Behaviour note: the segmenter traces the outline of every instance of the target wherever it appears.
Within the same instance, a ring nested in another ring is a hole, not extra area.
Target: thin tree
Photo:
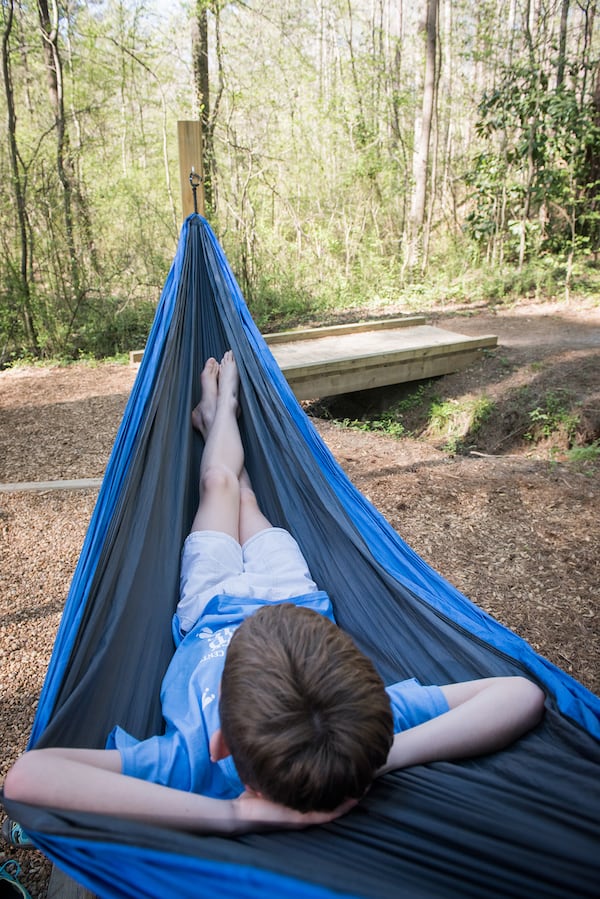
[[[559,90],[563,84],[564,78],[567,40],[567,28],[570,0],[562,0],[561,9],[560,29],[559,34],[559,48],[557,64],[556,81],[556,89]]]
[[[214,212],[216,203],[216,168],[214,144],[214,132],[220,100],[223,89],[220,31],[220,9],[218,0],[197,0],[195,14],[192,18],[192,51],[194,79],[197,103],[201,122],[203,157],[203,183],[206,211],[209,216]],[[209,68],[209,35],[208,14],[209,10],[215,15],[215,38],[218,69],[218,80],[211,109],[210,73]]]
[[[2,70],[7,109],[7,125],[12,188],[14,196],[20,247],[20,264],[18,270],[18,285],[20,297],[20,310],[29,350],[34,355],[39,356],[39,346],[31,303],[31,287],[29,277],[29,231],[26,206],[26,185],[22,177],[16,132],[16,115],[10,63],[10,41],[14,20],[14,4],[12,0],[3,3],[4,27],[2,37]]]
[[[75,301],[72,311],[74,317],[81,298],[81,281],[75,239],[75,231],[73,209],[73,169],[66,126],[64,104],[63,69],[59,46],[59,12],[56,0],[51,0],[52,17],[47,0],[37,0],[39,20],[46,66],[47,82],[51,106],[53,111],[56,136],[56,165],[58,177],[62,188],[63,209],[65,226],[65,234],[70,262],[72,297]]]
[[[437,70],[437,34],[438,0],[426,0],[426,13],[424,26],[425,36],[425,69],[420,120],[416,120],[415,147],[413,166],[414,187],[412,197],[410,216],[410,235],[408,251],[408,266],[414,268],[422,251],[425,217],[432,122],[434,113]]]

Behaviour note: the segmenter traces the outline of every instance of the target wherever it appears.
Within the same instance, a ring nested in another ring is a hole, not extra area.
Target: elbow
[[[24,779],[22,773],[24,766],[23,762],[24,756],[21,756],[9,770],[4,781],[3,791],[6,798],[20,801],[21,795],[24,784]]]
[[[5,798],[28,803],[34,803],[37,795],[38,763],[38,752],[30,751],[19,757],[6,775],[3,789]]]
[[[545,694],[543,690],[534,682],[524,677],[519,677],[514,680],[518,682],[519,696],[519,701],[522,711],[524,722],[524,726],[528,729],[535,727],[541,720],[544,714]]]

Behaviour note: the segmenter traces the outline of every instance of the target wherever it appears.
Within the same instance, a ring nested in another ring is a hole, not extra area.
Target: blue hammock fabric
[[[180,550],[196,509],[201,441],[190,428],[190,411],[198,400],[200,372],[206,359],[233,348],[241,375],[241,426],[248,470],[267,516],[296,535],[318,584],[331,595],[337,620],[373,660],[386,683],[415,676],[423,683],[442,683],[492,675],[524,673],[542,685],[548,695],[544,723],[505,752],[463,762],[419,766],[381,778],[356,810],[333,824],[298,833],[253,834],[231,839],[182,833],[105,816],[32,807],[2,799],[8,815],[20,821],[41,851],[88,888],[104,897],[219,896],[246,899],[257,897],[410,897],[597,897],[600,869],[598,860],[600,700],[473,604],[418,557],[348,480],[297,402],[250,315],[225,256],[207,222],[195,214],[186,220],[143,358],[112,453],[69,594],[31,734],[30,747],[58,745],[101,747],[116,723],[140,738],[161,732],[160,683],[173,652],[170,623],[177,599]]]

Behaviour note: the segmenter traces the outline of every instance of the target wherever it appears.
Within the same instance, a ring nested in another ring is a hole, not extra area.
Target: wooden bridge
[[[483,350],[497,346],[497,337],[493,335],[470,337],[428,324],[424,315],[406,316],[390,319],[268,334],[263,335],[297,399],[313,399],[440,376],[465,369],[480,357]],[[131,363],[140,363],[144,351],[130,352]]]
[[[469,337],[427,324],[424,316],[404,316],[398,318],[300,331],[296,330],[264,335],[282,371],[298,399],[311,399],[434,377],[462,370],[471,365],[485,349],[497,346],[497,337],[492,335]]]

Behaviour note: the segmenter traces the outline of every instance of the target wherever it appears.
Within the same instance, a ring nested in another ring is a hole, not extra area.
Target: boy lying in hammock
[[[238,423],[239,376],[231,351],[220,362],[209,358],[202,373],[202,398],[191,419],[205,441],[200,471],[200,502],[182,557],[180,600],[174,620],[178,648],[164,679],[161,694],[166,733],[140,742],[116,727],[105,750],[48,748],[25,753],[7,774],[5,796],[22,802],[112,814],[193,831],[236,833],[266,827],[300,827],[328,822],[349,809],[364,795],[377,775],[408,766],[487,753],[502,748],[534,726],[541,718],[545,694],[533,683],[521,677],[492,678],[437,687],[408,681],[386,688],[371,663],[335,623],[329,598],[314,584],[298,544],[288,532],[271,525],[259,508],[246,471]]]

